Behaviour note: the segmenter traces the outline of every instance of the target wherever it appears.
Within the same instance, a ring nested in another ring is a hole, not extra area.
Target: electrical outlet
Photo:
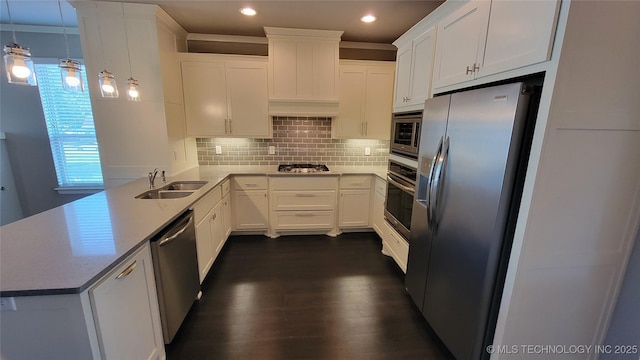
[[[269,146],[268,150],[268,154],[271,155],[275,155],[276,151],[276,150],[275,146]]]
[[[215,148],[215,153],[219,155],[222,154],[222,149],[220,145],[216,145]]]
[[[3,298],[0,298],[0,311],[15,311],[17,310],[15,302],[15,299],[12,297],[7,297]]]
[[[366,156],[370,156],[371,154],[371,148],[369,147],[365,147],[364,151],[364,155]]]

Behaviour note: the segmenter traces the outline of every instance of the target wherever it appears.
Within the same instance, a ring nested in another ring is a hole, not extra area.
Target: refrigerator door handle
[[[436,234],[438,225],[438,219],[439,203],[442,192],[442,182],[448,155],[450,140],[448,136],[443,144],[441,149],[437,157],[437,163],[433,166],[434,170],[429,193],[429,225],[434,235]]]
[[[437,167],[437,162],[440,156],[442,149],[443,145],[444,137],[441,137],[435,154],[432,160],[427,181],[425,200],[427,211],[427,224],[430,229],[432,226],[432,220],[433,218],[431,202],[431,195],[434,178],[435,170]]]

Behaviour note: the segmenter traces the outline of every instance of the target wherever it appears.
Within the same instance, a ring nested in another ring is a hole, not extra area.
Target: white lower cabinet
[[[101,354],[104,359],[159,359],[164,358],[164,345],[160,321],[152,261],[148,244],[130,257],[93,287],[89,292],[93,312],[93,316],[98,334]]]
[[[233,181],[233,204],[234,224],[233,228],[236,230],[261,230],[269,228],[268,215],[268,188],[266,176],[234,176]]]
[[[371,194],[370,190],[371,184],[371,175],[343,175],[340,179],[339,214],[339,222],[338,224],[340,228],[365,228],[370,226],[370,212]]]
[[[224,240],[223,242],[226,242],[226,239],[230,236],[232,229],[232,216],[231,199],[230,192],[224,195],[222,202],[223,226]]]
[[[213,253],[213,260],[215,261],[222,248],[226,240],[224,232],[225,231],[224,226],[223,203],[222,200],[216,204],[212,210],[212,214],[210,224],[211,234]]]
[[[386,232],[383,238],[383,253],[390,255],[402,270],[402,271],[406,273],[407,262],[408,258],[409,246],[406,240],[392,228],[388,225],[384,224]]]
[[[303,176],[296,176],[274,177],[270,178],[270,208],[271,228],[274,234],[281,231],[327,231],[335,234],[336,202],[336,193],[338,186],[338,178],[334,176]]]
[[[312,230],[333,229],[335,226],[335,211],[280,211],[273,214],[272,225],[275,230]]]
[[[222,236],[219,232],[216,227],[221,227],[222,218],[221,209],[221,188],[217,186],[196,203],[193,207],[195,223],[197,252],[199,275],[200,282],[201,284],[212,266],[217,254],[216,250]]]
[[[375,232],[382,238],[384,238],[386,232],[384,216],[384,212],[386,196],[386,181],[380,178],[376,177],[375,182],[375,189],[373,197],[372,218],[372,226]]]
[[[18,296],[11,298],[15,304],[15,311],[2,311],[0,325],[1,336],[0,359],[90,359],[99,360],[122,359],[165,359],[164,344],[150,246],[146,243],[119,263],[110,271],[87,289],[79,293],[54,295]]]

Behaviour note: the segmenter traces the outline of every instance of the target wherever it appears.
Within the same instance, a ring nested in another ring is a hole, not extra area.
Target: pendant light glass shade
[[[69,59],[60,60],[59,66],[61,71],[61,76],[63,88],[64,90],[76,92],[83,92],[83,82],[81,66],[79,62]]]
[[[134,101],[136,102],[141,101],[140,94],[138,86],[138,81],[131,77],[128,80],[128,84],[127,97],[129,101]]]
[[[113,74],[106,70],[104,70],[99,73],[99,83],[102,97],[107,98],[118,98],[119,96],[115,78]]]
[[[14,84],[18,84],[32,86],[37,86],[33,62],[30,56],[31,56],[29,49],[27,49],[13,42],[4,47],[4,63],[7,74],[8,82]]]

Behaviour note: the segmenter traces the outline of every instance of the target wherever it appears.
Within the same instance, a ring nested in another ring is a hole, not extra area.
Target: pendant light
[[[124,5],[125,4],[121,3],[122,14],[124,23],[124,27],[126,43],[130,74],[128,79],[127,100],[137,102],[141,101],[140,93],[139,88],[139,84],[138,80],[134,79],[132,75],[131,59],[129,47],[127,27],[125,14],[124,9]]]
[[[84,91],[81,66],[79,62],[74,60],[70,59],[70,55],[68,39],[65,25],[61,8],[61,2],[58,0],[58,6],[62,24],[66,47],[67,58],[60,61],[59,65],[61,72],[61,76],[63,89],[67,91],[80,92]]]
[[[8,17],[11,25],[13,41],[4,47],[4,63],[7,74],[8,82],[14,84],[18,84],[32,86],[37,86],[33,62],[31,58],[31,54],[29,48],[22,47],[17,43],[14,26],[12,20],[8,0],[5,0],[7,8]]]
[[[99,73],[99,84],[102,98],[118,98],[119,94],[116,82],[115,77],[112,73],[105,69]],[[96,2],[96,9],[98,25],[98,29],[101,52],[102,54],[103,63],[106,69],[106,63],[103,44],[100,22],[100,13]]]

